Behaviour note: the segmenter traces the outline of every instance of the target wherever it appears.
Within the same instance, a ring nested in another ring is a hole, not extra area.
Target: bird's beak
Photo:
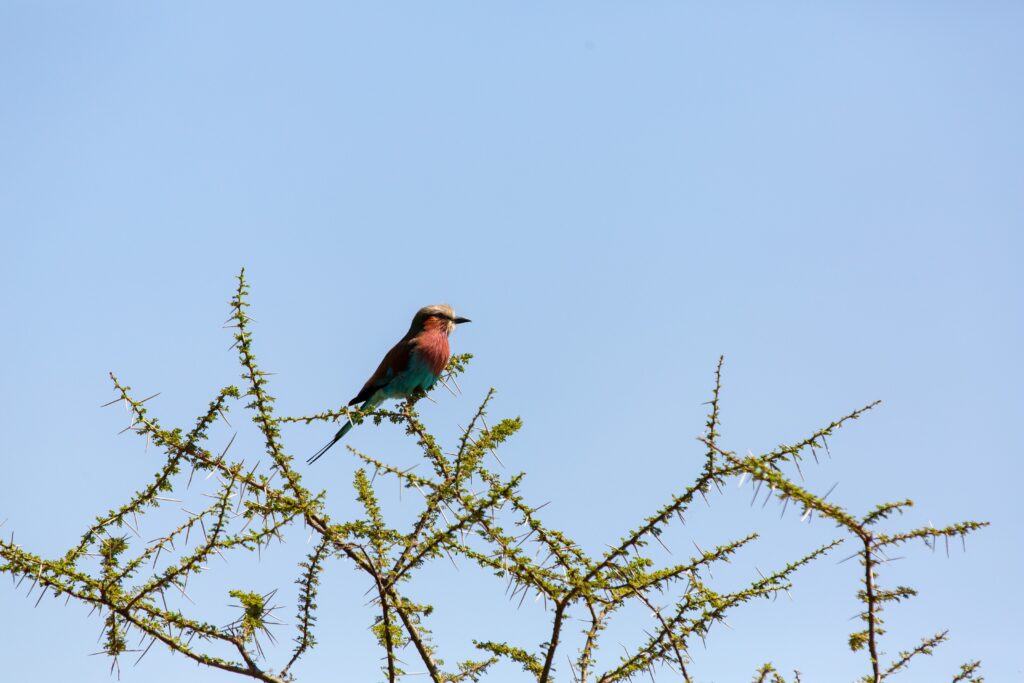
[[[457,325],[459,324],[471,322],[471,320],[467,318],[461,317],[457,317],[452,321]]]

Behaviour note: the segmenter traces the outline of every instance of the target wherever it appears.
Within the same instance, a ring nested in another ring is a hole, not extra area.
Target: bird
[[[363,412],[373,409],[387,399],[398,398],[408,398],[420,391],[427,391],[436,383],[447,364],[450,356],[449,336],[456,325],[471,322],[468,318],[456,316],[454,310],[447,304],[425,306],[417,311],[405,336],[388,351],[376,370],[355,397],[349,401],[348,406],[360,404],[359,410]],[[349,420],[334,436],[331,440],[306,461],[308,465],[314,463],[350,431],[354,424]]]

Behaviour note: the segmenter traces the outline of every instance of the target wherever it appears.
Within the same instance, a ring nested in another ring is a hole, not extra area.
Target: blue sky
[[[186,424],[237,371],[223,322],[237,269],[247,267],[253,289],[256,347],[284,413],[308,413],[347,402],[421,305],[444,301],[475,321],[453,337],[454,350],[476,354],[459,399],[442,394],[423,416],[448,439],[491,385],[499,389],[493,415],[522,415],[526,425],[502,455],[508,469],[529,471],[523,490],[555,524],[598,552],[683,486],[701,466],[699,436],[717,355],[724,353],[723,442],[745,453],[792,440],[877,397],[882,406],[831,441],[834,458],[808,474],[808,484],[857,512],[895,498],[914,498],[907,525],[981,519],[994,523],[947,557],[914,547],[881,580],[918,586],[922,597],[889,613],[890,654],[948,626],[952,640],[905,680],[947,680],[964,660],[982,657],[990,681],[1020,680],[1020,455],[1024,194],[1024,6],[1012,2],[632,3],[107,3],[14,2],[0,8],[0,354],[1,520],[25,546],[54,557],[73,544],[89,520],[147,481],[160,459],[126,434],[124,413],[96,407],[112,398],[106,373],[112,370],[145,395],[163,391],[151,408],[169,424]],[[805,572],[789,600],[751,606],[693,654],[695,681],[744,681],[767,658],[811,681],[850,680],[864,673],[862,657],[846,650],[858,570],[842,550]],[[109,664],[94,653],[101,623],[81,608],[24,597],[25,587],[0,590],[0,652],[11,680],[107,681]],[[431,622],[444,657],[469,656],[469,638],[507,639],[529,649],[548,638],[541,605],[509,605],[500,583],[469,568],[438,564],[413,589],[440,607]],[[667,539],[674,556],[757,529],[764,540],[715,576],[730,586],[833,536],[827,525],[746,506],[748,491],[731,491]],[[362,580],[339,560],[325,577],[319,647],[298,671],[302,680],[378,680]],[[263,591],[281,585],[285,622],[293,612],[287,592],[306,539],[299,537],[259,564],[239,561],[194,591],[216,610],[228,602],[225,580]],[[307,474],[308,485],[329,490],[336,515],[351,511],[352,458],[340,449]],[[153,651],[125,680],[224,680],[224,676]],[[394,431],[359,428],[347,440],[366,452],[411,465],[416,455]],[[307,456],[332,433],[323,425],[285,431],[291,452]],[[624,615],[613,638],[635,643],[649,622],[639,613]],[[399,518],[414,509],[408,496],[384,501]],[[510,666],[493,680],[522,680]]]

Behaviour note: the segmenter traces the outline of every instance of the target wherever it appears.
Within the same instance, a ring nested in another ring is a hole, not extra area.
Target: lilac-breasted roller
[[[372,410],[385,400],[393,398],[408,398],[420,390],[427,391],[435,384],[448,362],[450,355],[449,336],[457,324],[471,322],[466,318],[457,316],[449,305],[432,305],[420,309],[415,315],[407,333],[384,357],[377,369],[356,396],[349,402],[349,406],[361,403],[360,411]],[[350,419],[335,435],[333,439],[308,459],[309,465],[316,461],[352,428],[353,424]]]

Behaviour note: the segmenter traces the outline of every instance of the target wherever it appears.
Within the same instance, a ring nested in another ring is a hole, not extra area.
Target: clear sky
[[[448,439],[491,385],[500,390],[492,415],[522,415],[526,426],[503,452],[507,469],[529,471],[523,491],[551,521],[597,553],[687,483],[701,465],[700,435],[716,357],[724,353],[723,444],[744,452],[792,440],[877,397],[882,407],[831,441],[833,459],[809,473],[809,485],[859,513],[878,502],[911,496],[907,525],[977,518],[994,523],[949,555],[914,546],[881,579],[918,586],[922,597],[889,613],[890,654],[948,626],[952,640],[903,680],[949,680],[961,661],[980,657],[989,681],[1022,681],[1020,444],[1024,283],[1024,5],[1018,2],[650,2],[66,3],[10,0],[0,7],[0,463],[0,521],[28,548],[55,557],[76,541],[85,523],[148,481],[160,457],[126,434],[124,411],[97,408],[112,397],[106,372],[115,371],[142,394],[164,392],[149,405],[168,424],[186,424],[237,371],[223,322],[238,267],[247,267],[253,288],[256,346],[284,414],[338,407],[355,393],[419,306],[444,301],[474,320],[453,337],[454,350],[477,355],[458,399],[445,394],[423,409],[428,423]],[[791,597],[739,611],[694,655],[694,679],[705,683],[747,680],[766,658],[813,681],[850,680],[864,673],[863,657],[847,650],[858,570],[845,547],[804,573]],[[108,661],[94,656],[101,623],[82,609],[0,585],[0,652],[6,681],[108,681]],[[466,566],[436,565],[413,588],[413,596],[439,605],[431,621],[443,657],[467,657],[472,636],[534,648],[548,636],[540,605],[508,603],[502,584]],[[693,547],[761,530],[766,538],[716,576],[733,586],[833,536],[828,524],[746,506],[749,491],[730,491],[666,539],[677,561]],[[338,560],[323,579],[320,645],[297,671],[303,681],[379,680],[361,578]],[[260,564],[235,562],[192,595],[219,610],[230,588],[281,589],[282,620],[292,623],[291,582],[306,539],[299,537]],[[351,510],[352,457],[339,448],[306,475],[309,486],[328,489],[336,515]],[[122,676],[129,681],[228,680],[156,651]],[[394,430],[358,428],[347,442],[393,462],[412,464],[415,454]],[[650,623],[641,613],[625,615],[602,654],[610,661]],[[287,429],[290,451],[305,457],[329,437],[329,425]],[[384,501],[399,516],[414,508],[408,496]],[[522,672],[507,666],[493,680],[523,680]],[[156,520],[142,523],[146,539],[160,533]]]

